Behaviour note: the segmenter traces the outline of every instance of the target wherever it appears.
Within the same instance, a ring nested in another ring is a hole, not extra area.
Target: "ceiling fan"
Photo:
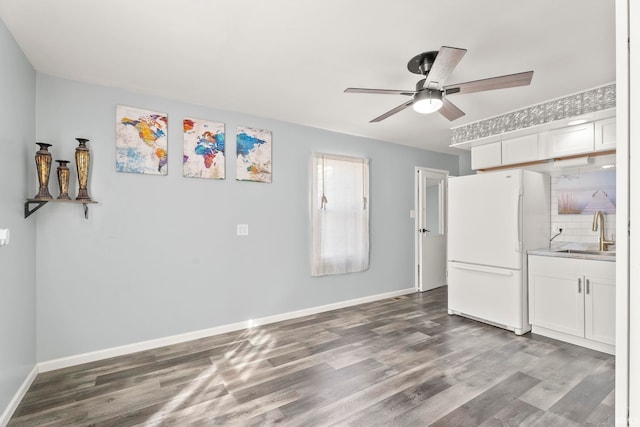
[[[466,49],[443,46],[439,51],[431,51],[418,54],[409,61],[407,67],[410,72],[424,76],[416,85],[415,90],[398,90],[355,88],[344,89],[346,93],[386,94],[411,96],[412,99],[373,119],[369,122],[379,122],[411,106],[419,113],[431,113],[437,111],[450,121],[456,120],[466,114],[446,98],[452,94],[462,94],[513,87],[529,85],[533,75],[533,71],[524,72],[449,85],[445,85],[446,80],[465,54]]]

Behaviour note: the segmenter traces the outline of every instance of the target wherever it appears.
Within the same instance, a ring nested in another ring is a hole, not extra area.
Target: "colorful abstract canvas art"
[[[128,106],[118,105],[116,109],[116,171],[123,172],[144,174],[167,175],[167,163],[168,159],[167,152],[167,131],[168,119],[166,114]]]
[[[238,125],[236,137],[236,180],[271,183],[271,166],[272,136],[270,131],[239,126]]]
[[[183,122],[184,140],[183,165],[183,176],[214,179],[225,179],[225,125],[222,123],[192,118],[184,118]]]

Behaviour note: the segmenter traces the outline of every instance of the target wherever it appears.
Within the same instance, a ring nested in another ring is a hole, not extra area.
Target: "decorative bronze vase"
[[[67,200],[71,199],[68,193],[69,187],[69,183],[70,171],[67,165],[70,161],[64,160],[57,160],[55,161],[60,164],[57,168],[57,173],[59,188],[59,195],[56,199],[63,199]]]
[[[52,160],[51,154],[48,150],[51,144],[36,142],[40,147],[35,156],[39,186],[39,189],[35,199],[53,199],[48,189],[49,178]]]
[[[75,200],[91,200],[88,193],[87,188],[89,171],[90,155],[89,149],[86,147],[86,143],[90,140],[83,138],[76,138],[80,145],[75,150],[75,159],[79,185],[78,194]]]

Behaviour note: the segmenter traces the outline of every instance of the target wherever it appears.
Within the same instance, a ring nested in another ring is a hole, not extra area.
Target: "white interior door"
[[[417,287],[419,291],[425,291],[446,285],[446,228],[445,219],[446,215],[447,171],[441,171],[421,168],[417,168],[417,199],[416,203],[417,211],[416,221],[417,259]]]

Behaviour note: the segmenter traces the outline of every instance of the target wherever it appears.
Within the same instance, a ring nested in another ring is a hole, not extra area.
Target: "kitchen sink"
[[[573,254],[594,255],[615,256],[617,252],[613,251],[609,251],[587,250],[583,250],[568,249],[564,250],[559,250],[555,252]]]

